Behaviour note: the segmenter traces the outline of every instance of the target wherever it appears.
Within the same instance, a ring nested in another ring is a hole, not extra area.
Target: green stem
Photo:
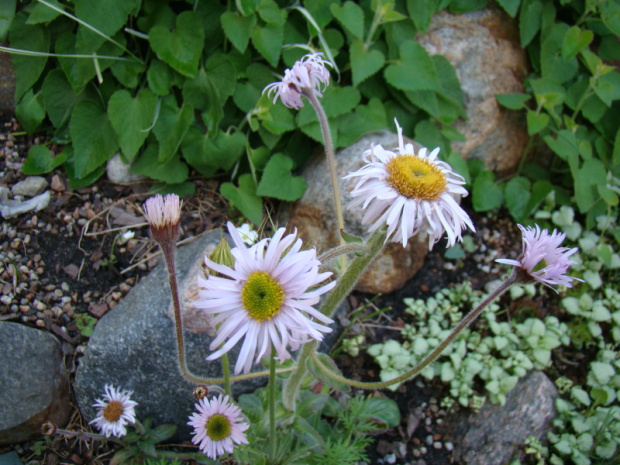
[[[224,388],[225,394],[231,396],[230,370],[228,355],[228,353],[224,353],[221,358],[223,372],[224,382]]]
[[[468,326],[472,323],[491,302],[504,293],[513,285],[519,281],[515,272],[509,278],[490,294],[473,310],[462,319],[445,340],[420,362],[417,366],[403,374],[388,381],[380,382],[359,382],[345,378],[333,372],[323,364],[314,352],[310,354],[317,366],[328,376],[337,381],[359,389],[382,389],[401,382],[407,381],[416,376],[430,364],[436,360],[450,343]]]
[[[272,346],[270,361],[270,367],[269,384],[268,386],[269,392],[269,454],[270,464],[275,464],[276,448],[276,440],[275,415],[276,393],[276,363],[275,358],[276,354],[275,347]]]
[[[330,318],[340,304],[352,290],[362,274],[369,265],[383,248],[386,240],[386,233],[384,228],[381,228],[370,237],[367,242],[367,252],[364,254],[355,258],[347,270],[338,280],[337,284],[327,296],[321,307],[320,311]],[[294,410],[296,397],[306,372],[306,363],[311,353],[315,352],[317,345],[317,341],[311,341],[303,346],[297,362],[297,368],[290,377],[284,389],[283,396],[283,403],[285,408],[290,411]]]
[[[338,231],[344,230],[344,223],[340,192],[338,182],[337,170],[333,145],[331,134],[327,117],[322,107],[313,90],[304,88],[303,93],[309,100],[316,112],[322,132],[329,169],[334,199],[337,222]],[[346,256],[341,254],[341,272],[344,273],[346,266]],[[345,242],[339,233],[340,239],[340,244],[344,246]]]

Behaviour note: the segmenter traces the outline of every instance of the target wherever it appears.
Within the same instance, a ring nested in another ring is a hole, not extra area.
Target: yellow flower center
[[[103,418],[109,422],[117,422],[120,418],[123,412],[123,407],[121,402],[114,400],[109,402],[107,406],[104,409],[102,414]]]
[[[281,285],[272,277],[268,273],[261,271],[251,272],[241,291],[241,297],[244,308],[248,311],[250,316],[259,321],[269,319],[278,314],[284,301],[284,291]]]
[[[402,195],[410,199],[429,200],[427,201],[435,200],[446,190],[447,180],[443,172],[432,164],[414,155],[406,154],[394,157],[387,163],[386,168],[388,175],[388,183]]]
[[[229,420],[226,416],[219,414],[215,414],[208,419],[205,425],[206,432],[210,439],[214,441],[218,441],[222,440],[226,438],[230,435],[231,431],[231,425]]]

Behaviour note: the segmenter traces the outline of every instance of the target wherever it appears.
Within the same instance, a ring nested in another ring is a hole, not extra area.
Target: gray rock
[[[11,190],[14,195],[20,195],[28,197],[34,197],[44,192],[49,185],[49,184],[45,178],[40,176],[30,176],[17,183],[13,186]]]
[[[195,384],[188,382],[180,373],[177,363],[177,352],[174,333],[174,324],[166,265],[162,263],[132,289],[119,304],[103,316],[96,325],[85,354],[80,360],[74,385],[75,393],[80,409],[88,421],[92,420],[97,412],[91,407],[97,397],[101,397],[105,384],[112,384],[118,388],[133,391],[132,399],[139,403],[135,412],[140,420],[152,415],[156,424],[174,424],[178,427],[176,439],[190,439],[190,429],[186,424],[196,401],[192,395]],[[203,315],[191,306],[197,292],[196,277],[202,270],[203,256],[211,253],[221,237],[221,232],[212,232],[177,250],[176,263],[184,325],[185,348],[188,366],[191,372],[201,377],[222,377],[220,360],[208,362],[204,359],[210,352],[208,348],[215,332]],[[267,377],[262,377],[232,384],[234,395],[252,391],[266,383]],[[239,349],[239,345],[230,352],[231,367],[235,363]]]
[[[302,174],[308,186],[306,191],[300,200],[282,212],[279,219],[281,223],[297,229],[304,241],[316,247],[320,251],[324,251],[339,244],[339,235],[328,165],[325,155],[321,153],[307,164]],[[405,249],[398,243],[388,243],[355,286],[358,291],[370,293],[390,293],[402,287],[421,267],[428,250],[428,243],[425,237],[419,240],[411,239]],[[347,204],[352,200],[349,194],[355,183],[341,178],[351,172],[363,167],[362,154],[374,144],[382,146],[387,149],[398,147],[398,138],[396,134],[386,131],[365,135],[351,146],[336,153],[337,174],[339,179],[341,201],[344,211],[344,223],[346,232],[359,237],[368,237],[367,228],[361,224],[364,211],[360,208],[347,210]]]
[[[518,382],[516,387],[506,395],[507,400],[504,406],[485,404],[479,413],[472,413],[461,419],[454,436],[462,439],[455,444],[454,456],[460,463],[480,465],[501,465],[509,463],[523,453],[519,450],[529,436],[533,436],[542,442],[546,442],[546,434],[555,416],[555,401],[558,396],[556,387],[543,372],[532,371]]]
[[[109,180],[114,183],[123,185],[125,184],[129,184],[146,179],[145,176],[134,174],[130,172],[131,165],[124,162],[119,154],[115,154],[107,163],[106,168],[106,173]]]
[[[528,58],[519,43],[519,35],[513,20],[498,9],[485,9],[464,14],[451,14],[445,11],[434,15],[427,33],[416,40],[432,55],[439,54],[445,56],[455,68],[461,84],[468,119],[455,122],[454,127],[464,135],[466,141],[452,143],[452,149],[467,159],[481,159],[488,169],[500,172],[508,172],[517,166],[529,139],[522,112],[514,112],[500,107],[495,98],[496,94],[524,92],[522,81],[527,76]]]
[[[31,211],[39,211],[47,207],[51,200],[51,195],[49,191],[45,191],[44,193],[24,201],[13,199],[8,199],[8,194],[9,190],[7,188],[0,186],[0,214],[5,218],[10,218]]]
[[[23,442],[40,436],[41,425],[47,421],[63,427],[72,411],[69,379],[65,370],[60,342],[49,333],[12,322],[0,322],[0,351],[3,355],[0,365],[0,436],[0,446]]]

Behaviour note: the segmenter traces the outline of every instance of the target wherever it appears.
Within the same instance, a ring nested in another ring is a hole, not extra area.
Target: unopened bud
[[[144,204],[144,213],[149,225],[154,239],[161,244],[176,241],[180,234],[179,228],[180,222],[181,201],[176,194],[169,194],[163,197],[159,194],[146,200]]]
[[[43,423],[41,427],[41,432],[43,435],[50,436],[54,435],[56,433],[57,429],[56,425],[48,421],[48,422]]]
[[[235,259],[231,253],[230,247],[226,239],[223,236],[220,241],[217,245],[214,250],[209,257],[210,260],[218,264],[227,266],[233,268],[235,263]]]
[[[198,401],[208,395],[209,391],[208,387],[204,385],[198,385],[194,388],[193,395]]]

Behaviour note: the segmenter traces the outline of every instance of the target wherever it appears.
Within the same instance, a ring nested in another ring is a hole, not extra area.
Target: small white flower
[[[89,423],[95,425],[103,435],[107,437],[114,436],[119,438],[125,436],[127,433],[125,426],[129,423],[133,424],[135,421],[135,408],[138,404],[130,399],[132,391],[126,391],[116,390],[112,385],[106,385],[103,399],[97,399],[93,406],[99,410],[96,418]]]
[[[229,397],[220,395],[217,399],[213,398],[210,402],[207,398],[202,398],[195,406],[199,413],[192,413],[187,424],[194,427],[192,442],[199,445],[200,450],[208,457],[215,460],[226,452],[233,453],[235,444],[249,444],[245,432],[250,427],[243,417],[240,408],[228,401]]]
[[[282,81],[271,83],[263,91],[263,93],[267,92],[269,96],[274,93],[273,103],[279,97],[284,105],[290,108],[298,109],[304,106],[301,96],[309,93],[313,93],[322,98],[322,92],[329,82],[330,75],[325,65],[333,66],[330,63],[322,58],[322,53],[313,53],[305,56],[300,60],[295,63],[292,69],[286,69]]]
[[[527,276],[522,281],[529,282],[537,281],[555,290],[554,285],[564,285],[570,288],[573,280],[584,282],[580,279],[565,275],[570,265],[578,263],[568,258],[579,250],[575,248],[559,247],[566,235],[555,230],[551,234],[546,230],[541,230],[537,224],[535,229],[531,227],[526,228],[518,224],[523,234],[523,250],[518,260],[506,259],[497,259],[496,262],[514,266],[522,273]]]
[[[258,237],[258,232],[254,231],[251,225],[245,222],[242,226],[236,228],[243,242],[247,245],[251,246],[257,241]]]
[[[330,328],[322,324],[330,324],[334,321],[312,307],[319,302],[320,296],[335,286],[335,281],[316,288],[321,283],[331,276],[331,272],[319,273],[320,262],[316,257],[315,249],[301,251],[302,241],[294,234],[284,235],[284,228],[278,229],[273,238],[262,240],[248,249],[233,224],[228,222],[228,230],[236,246],[230,251],[235,260],[233,268],[213,262],[205,257],[206,265],[221,276],[210,275],[207,279],[198,278],[199,292],[194,307],[204,309],[205,313],[217,315],[212,319],[212,324],[217,325],[217,335],[209,348],[215,351],[206,360],[212,360],[231,350],[238,341],[245,336],[235,367],[234,373],[249,372],[255,353],[257,362],[265,355],[271,354],[271,345],[275,347],[280,362],[292,357],[286,347],[296,350],[303,344],[313,339],[319,341],[323,339],[323,333],[331,332]]]
[[[422,147],[416,155],[412,144],[404,144],[402,129],[395,119],[398,132],[399,147],[389,151],[378,145],[372,147],[364,153],[364,160],[367,164],[355,172],[348,174],[344,179],[359,178],[350,195],[355,199],[348,205],[349,210],[360,205],[366,210],[362,220],[363,224],[373,223],[368,231],[373,232],[385,224],[388,226],[387,236],[396,242],[402,242],[404,248],[410,238],[422,231],[429,234],[429,250],[446,232],[449,246],[453,246],[457,240],[462,241],[461,231],[466,227],[475,230],[470,218],[456,201],[469,193],[463,186],[465,180],[446,163],[438,159],[439,147],[428,153],[427,149]]]

